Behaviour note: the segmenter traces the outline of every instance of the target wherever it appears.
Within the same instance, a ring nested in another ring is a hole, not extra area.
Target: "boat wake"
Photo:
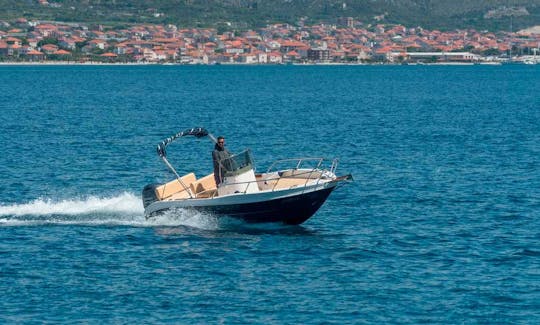
[[[148,220],[144,216],[144,211],[140,197],[126,192],[116,196],[106,197],[89,196],[82,198],[59,200],[41,198],[26,203],[6,205],[0,203],[0,226],[25,226],[48,225],[74,225],[105,226],[109,225],[142,227],[177,226],[185,226],[209,230],[218,229],[219,225],[215,216],[204,214],[199,212],[181,209],[169,212]]]

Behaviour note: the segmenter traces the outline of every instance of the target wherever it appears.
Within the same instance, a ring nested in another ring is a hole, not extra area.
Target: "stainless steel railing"
[[[316,169],[320,168],[324,160],[324,158],[316,157],[315,158],[311,157],[304,157],[302,158],[291,158],[278,160],[271,164],[267,170],[267,173],[270,173],[274,167],[275,166],[282,163],[287,162],[296,162],[296,167],[292,168],[295,169],[300,169],[302,166],[302,164],[308,161],[317,161],[317,166],[314,168]]]
[[[318,185],[326,174],[326,170],[335,175],[338,163],[338,159],[333,159],[329,170],[323,169],[321,167],[326,159],[318,157],[315,158],[311,157],[305,157],[301,158],[291,158],[278,160],[271,164],[265,173],[267,174],[271,173],[278,164],[288,163],[291,167],[280,170],[292,171],[291,175],[281,176],[259,180],[243,182],[231,183],[226,185],[236,185],[245,184],[245,188],[242,194],[246,194],[250,184],[256,184],[262,181],[267,182],[275,181],[271,190],[275,191],[279,184],[280,180],[296,178],[305,178],[306,180],[302,186],[306,187],[309,182],[316,180],[314,185]],[[315,161],[317,166],[308,168],[302,168],[304,164],[309,161]],[[195,194],[197,197],[204,193],[212,191],[213,190],[210,190]],[[214,191],[210,197],[213,198],[217,195],[217,191]]]

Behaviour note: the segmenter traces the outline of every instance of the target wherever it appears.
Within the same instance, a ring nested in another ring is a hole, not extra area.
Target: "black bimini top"
[[[166,156],[166,146],[168,145],[178,138],[185,136],[191,135],[196,137],[199,138],[204,137],[209,135],[209,132],[205,129],[200,127],[196,127],[196,128],[187,129],[172,136],[164,140],[160,143],[158,144],[157,148],[157,152],[160,157],[165,158]]]

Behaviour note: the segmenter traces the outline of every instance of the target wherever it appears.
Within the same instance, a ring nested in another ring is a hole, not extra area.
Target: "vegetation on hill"
[[[0,19],[12,19],[22,17],[30,19],[83,22],[108,23],[155,23],[194,27],[216,27],[231,26],[235,28],[249,28],[258,27],[271,23],[283,22],[295,24],[303,21],[307,24],[323,23],[336,23],[338,17],[351,17],[364,24],[389,23],[396,23],[408,26],[420,26],[433,29],[457,29],[470,28],[496,30],[514,30],[540,24],[540,0],[470,0],[466,1],[430,0],[368,0],[364,1],[352,0],[76,0],[0,0]]]

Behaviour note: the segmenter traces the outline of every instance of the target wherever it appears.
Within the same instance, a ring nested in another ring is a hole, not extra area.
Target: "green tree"
[[[49,44],[58,45],[59,42],[58,39],[54,38],[46,38],[38,42],[38,46],[40,47],[44,45]]]
[[[502,54],[500,50],[496,48],[492,48],[484,51],[481,53],[485,56],[498,56]]]

